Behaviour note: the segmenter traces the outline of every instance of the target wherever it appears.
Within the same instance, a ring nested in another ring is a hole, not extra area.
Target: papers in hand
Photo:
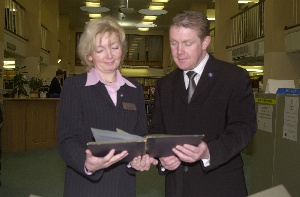
[[[176,135],[158,134],[148,135],[144,137],[127,133],[121,130],[113,131],[91,128],[96,142],[91,142],[87,143],[88,148],[89,148],[94,156],[102,157],[108,154],[111,149],[115,149],[115,154],[120,153],[125,150],[129,153],[127,157],[121,161],[127,162],[131,161],[135,157],[141,155],[148,154],[152,157],[156,158],[174,155],[171,149],[178,145],[189,144],[197,146],[201,141],[204,135]]]

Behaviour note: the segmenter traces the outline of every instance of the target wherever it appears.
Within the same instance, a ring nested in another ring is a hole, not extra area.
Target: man
[[[159,158],[160,162],[159,172],[166,174],[166,197],[187,196],[215,197],[219,196],[226,197],[248,196],[243,171],[243,163],[240,153],[246,147],[256,131],[256,121],[254,99],[250,81],[247,71],[232,64],[221,61],[208,54],[206,50],[210,42],[209,29],[209,22],[204,14],[193,11],[186,11],[174,17],[169,30],[170,44],[172,56],[178,68],[158,81],[155,94],[155,101],[152,122],[149,129],[149,133],[186,134],[205,134],[203,141],[197,146],[187,145],[177,146],[173,150],[174,156]],[[189,83],[188,71],[194,71],[196,75]],[[195,90],[186,91],[192,84],[196,86]]]
[[[60,96],[61,90],[61,86],[60,82],[62,78],[63,80],[64,74],[64,72],[60,69],[59,68],[56,72],[56,76],[52,79],[49,89],[49,92],[48,93],[50,98],[59,98]]]

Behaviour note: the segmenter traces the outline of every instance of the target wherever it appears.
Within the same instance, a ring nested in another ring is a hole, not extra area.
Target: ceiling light
[[[139,10],[139,13],[146,15],[155,15],[153,16],[165,14],[168,12],[165,10],[152,10],[146,9],[143,9]]]
[[[79,8],[83,11],[86,11],[90,13],[99,13],[106,12],[110,11],[110,9],[105,7],[92,7],[82,6]]]
[[[139,31],[148,31],[150,29],[148,28],[142,27],[144,28],[138,28]]]
[[[258,0],[239,0],[238,3],[243,4],[249,3],[250,2],[254,3],[258,3]]]
[[[89,14],[89,17],[94,19],[99,18],[101,18],[101,14]]]
[[[216,19],[214,18],[207,18],[208,20],[213,21]]]
[[[3,61],[4,65],[8,65],[15,64],[15,61],[13,60],[5,60]]]
[[[152,2],[157,3],[166,3],[170,0],[152,0]]]
[[[153,23],[153,21],[142,21],[141,24],[150,25],[154,24]]]
[[[162,5],[149,5],[149,10],[163,10],[164,6]]]
[[[157,16],[144,16],[143,20],[156,20],[157,18]]]
[[[145,24],[139,23],[134,25],[137,27],[155,27],[158,25],[154,24]]]
[[[15,68],[15,65],[4,65],[3,68],[7,68],[10,69]]]
[[[100,7],[100,5],[101,7],[100,2],[86,2],[86,7]]]

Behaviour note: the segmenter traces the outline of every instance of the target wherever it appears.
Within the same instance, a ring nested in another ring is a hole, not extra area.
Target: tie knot
[[[197,74],[197,73],[193,71],[190,71],[186,73],[190,80],[194,78]]]

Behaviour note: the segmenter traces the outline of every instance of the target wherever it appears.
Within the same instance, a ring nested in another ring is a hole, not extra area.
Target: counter
[[[31,150],[49,147],[54,147],[57,145],[56,136],[56,126],[57,116],[58,98],[29,98],[19,99],[10,98],[6,99],[2,99],[3,103],[3,125],[1,133],[1,146],[2,152],[11,152]]]

